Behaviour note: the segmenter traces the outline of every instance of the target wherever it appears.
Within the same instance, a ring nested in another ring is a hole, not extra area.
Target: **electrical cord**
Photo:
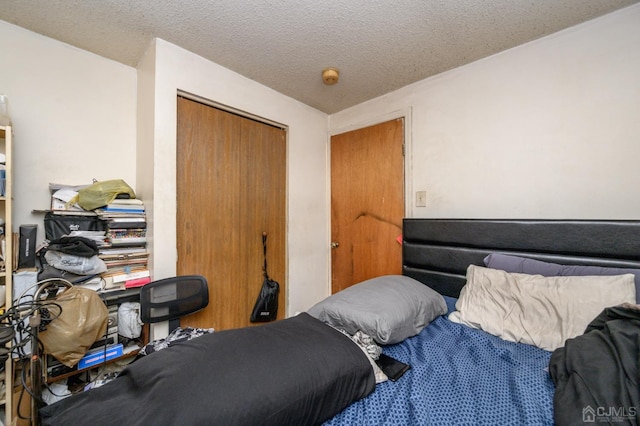
[[[25,301],[14,305],[8,309],[0,317],[0,329],[7,334],[4,341],[0,341],[0,344],[6,344],[8,341],[13,340],[13,344],[7,352],[6,357],[10,355],[21,359],[30,356],[24,349],[26,345],[30,345],[34,336],[28,323],[27,319],[39,311],[41,314],[46,311],[38,331],[43,331],[48,323],[58,318],[62,312],[62,307],[57,303],[53,301],[35,301]],[[42,342],[36,338],[36,342],[39,349],[43,349]],[[10,334],[8,330],[14,330]],[[0,356],[0,363],[2,359]]]
[[[39,310],[47,312],[47,319],[38,328],[46,327],[46,323],[55,319],[61,314],[62,310],[59,304],[51,301],[40,302],[38,301],[30,301],[28,302],[22,302],[9,308],[5,314],[0,317],[0,321],[5,327],[8,321],[12,324],[15,331],[13,338],[13,343],[7,355],[18,359],[21,364],[21,380],[22,388],[18,400],[17,410],[16,411],[19,418],[25,420],[32,420],[32,416],[25,416],[21,411],[21,407],[25,392],[40,406],[45,402],[33,392],[26,374],[32,361],[40,363],[40,371],[42,371],[42,360],[25,351],[25,347],[32,348],[33,338],[35,341],[38,353],[42,353],[44,349],[44,345],[34,334],[26,319]]]
[[[41,356],[45,350],[43,342],[39,338],[39,332],[45,331],[48,324],[61,316],[63,309],[55,300],[63,286],[70,289],[73,285],[64,279],[53,278],[38,282],[23,291],[15,301],[13,305],[0,315],[0,364],[3,368],[6,360],[10,357],[17,359],[21,367],[20,380],[22,387],[19,395],[16,413],[18,418],[32,422],[37,419],[39,409],[48,403],[42,398],[42,391],[45,387],[52,396],[63,397],[82,392],[89,386],[93,387],[96,382],[101,379],[106,368],[105,363],[97,369],[96,375],[92,378],[92,374],[87,369],[87,381],[83,387],[64,395],[57,395],[48,384],[46,378],[45,358]],[[21,406],[26,393],[31,397],[31,409],[28,416],[21,412]],[[102,345],[103,359],[106,360],[109,343],[108,336],[105,332],[104,341]],[[5,347],[9,341],[13,342],[9,347]],[[103,379],[110,379],[106,375]],[[55,281],[54,286],[50,283]],[[37,290],[32,291],[35,286]]]
[[[32,421],[34,417],[33,408],[29,416],[24,416],[20,409],[25,392],[28,393],[37,406],[41,406],[45,403],[37,392],[32,389],[27,378],[27,370],[34,372],[39,376],[43,369],[43,364],[39,354],[45,350],[42,342],[37,336],[39,331],[43,331],[50,322],[58,318],[62,312],[62,307],[53,300],[61,288],[61,284],[68,288],[72,285],[67,280],[53,279],[41,281],[25,289],[15,301],[10,308],[6,309],[0,317],[0,345],[4,350],[0,352],[0,364],[4,366],[9,357],[17,359],[21,364],[21,377],[22,389],[18,399],[17,414],[20,419]],[[26,295],[33,287],[38,287],[33,295]],[[42,292],[46,292],[46,298],[40,299]],[[12,345],[6,349],[6,345],[12,340]],[[57,285],[52,285],[52,281],[58,281]],[[26,346],[30,349],[29,353],[25,350]]]

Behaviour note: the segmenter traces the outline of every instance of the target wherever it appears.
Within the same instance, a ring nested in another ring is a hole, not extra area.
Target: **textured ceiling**
[[[634,0],[328,0],[321,1],[291,0],[0,0],[0,19],[80,48],[131,66],[136,66],[153,37],[157,37],[173,43],[324,112],[333,113],[433,75],[541,37],[640,1]],[[341,74],[339,83],[334,86],[323,86],[320,71],[326,67],[337,67]]]

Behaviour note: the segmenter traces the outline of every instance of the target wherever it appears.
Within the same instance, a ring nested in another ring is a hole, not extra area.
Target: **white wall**
[[[308,308],[328,293],[328,263],[329,259],[328,232],[328,203],[326,177],[327,156],[326,149],[328,115],[316,110],[183,49],[162,40],[155,40],[139,68],[139,136],[139,153],[146,153],[138,157],[138,174],[141,195],[153,205],[149,212],[153,236],[152,246],[154,278],[160,278],[175,275],[176,267],[176,131],[176,98],[179,90],[288,126],[287,156],[288,242],[287,287],[288,315]],[[151,107],[154,114],[146,113]]]
[[[636,5],[547,37],[422,81],[379,98],[330,116],[331,133],[364,122],[370,123],[395,111],[410,110],[412,120],[408,186],[411,192],[407,196],[414,200],[414,191],[427,190],[427,207],[412,207],[406,214],[412,217],[528,218],[577,218],[640,219],[640,199],[637,195],[640,179],[640,5]]]
[[[38,223],[39,227],[39,241],[44,239],[43,214],[31,214],[32,209],[46,209],[50,208],[49,183],[82,184],[91,182],[93,178],[100,180],[122,178],[135,189],[136,99],[136,70],[134,69],[7,23],[0,20],[0,93],[7,94],[14,132],[14,232],[22,224]]]

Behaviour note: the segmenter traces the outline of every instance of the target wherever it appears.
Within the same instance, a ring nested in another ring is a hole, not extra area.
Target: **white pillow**
[[[379,344],[390,344],[397,343],[417,334],[436,317],[447,312],[446,303],[441,295],[426,285],[409,277],[400,275],[387,275],[364,281],[347,288],[326,298],[308,310],[308,314],[335,327],[340,328],[353,335],[360,331],[370,336]]]
[[[549,351],[564,346],[565,340],[583,334],[588,325],[604,308],[625,303],[635,303],[635,294],[634,275],[630,274],[611,276],[571,276],[549,277],[516,273],[470,265],[467,271],[467,281],[456,304],[456,310],[448,316],[450,320],[483,330],[506,340],[533,345]]]

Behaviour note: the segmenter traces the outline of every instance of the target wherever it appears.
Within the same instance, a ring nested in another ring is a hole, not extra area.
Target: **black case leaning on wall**
[[[18,269],[29,268],[34,268],[36,265],[36,253],[35,253],[37,233],[37,224],[19,225],[19,242],[18,265]]]
[[[45,238],[50,241],[60,238],[65,235],[69,235],[73,231],[106,231],[106,221],[96,216],[72,215],[57,215],[49,212],[45,214],[44,222],[45,234]]]

